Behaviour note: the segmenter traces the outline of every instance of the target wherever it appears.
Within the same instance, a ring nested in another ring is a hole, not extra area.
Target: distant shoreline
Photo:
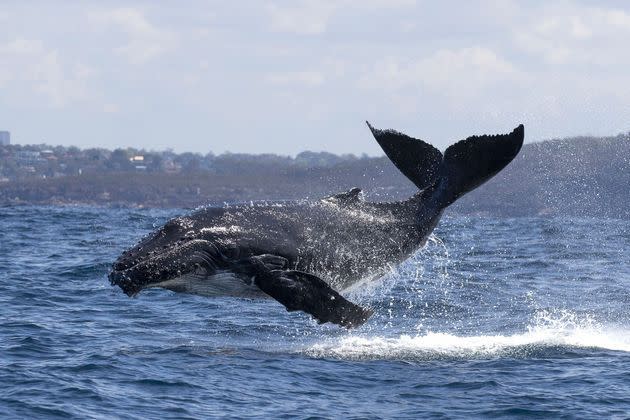
[[[225,158],[213,157],[214,166],[203,167],[192,156],[187,169],[175,173],[112,167],[101,172],[97,166],[73,175],[50,177],[28,177],[0,182],[0,205],[43,205],[66,206],[81,205],[128,208],[181,208],[190,209],[208,205],[220,205],[225,202],[241,202],[268,200],[314,199],[358,186],[363,189],[368,200],[387,201],[404,199],[415,193],[417,189],[384,157],[338,157],[328,154],[311,154],[308,163],[271,155],[230,155]],[[517,158],[504,170],[486,184],[464,197],[448,210],[452,214],[512,217],[529,216],[561,216],[630,218],[630,136],[619,136],[611,138],[579,138],[526,144]],[[101,167],[106,168],[109,161],[103,161]]]

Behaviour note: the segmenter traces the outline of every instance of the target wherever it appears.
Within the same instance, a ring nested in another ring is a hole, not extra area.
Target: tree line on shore
[[[192,208],[204,205],[257,200],[274,200],[316,198],[357,186],[362,187],[368,200],[398,200],[413,194],[416,188],[384,157],[337,156],[327,153],[306,152],[294,158],[284,156],[233,154],[204,156],[191,154],[177,155],[168,151],[158,159],[143,151],[129,149],[124,153],[115,151],[102,154],[103,159],[97,159],[105,169],[100,170],[98,165],[80,167],[81,171],[60,176],[22,176],[9,179],[6,175],[0,185],[0,205],[33,204],[77,204],[121,206],[179,207]],[[450,211],[454,213],[513,217],[542,215],[551,216],[569,215],[576,216],[630,218],[630,137],[626,135],[604,138],[583,137],[526,144],[517,158],[491,181],[459,200]],[[163,165],[164,159],[177,165],[178,170],[170,170]],[[148,162],[162,161],[152,168]]]

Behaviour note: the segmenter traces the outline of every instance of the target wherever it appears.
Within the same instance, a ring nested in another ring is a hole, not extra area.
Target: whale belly
[[[253,283],[253,279],[241,277],[230,271],[219,271],[210,275],[188,274],[151,285],[151,287],[157,287],[167,289],[175,292],[192,294],[210,297],[223,296],[227,296],[253,298],[265,297],[266,295]]]

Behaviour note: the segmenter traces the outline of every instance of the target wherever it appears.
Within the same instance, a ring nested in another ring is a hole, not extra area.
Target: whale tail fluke
[[[443,156],[438,149],[423,141],[393,130],[382,130],[374,128],[367,122],[369,128],[384,152],[397,168],[421,190],[430,189],[440,207],[445,207],[451,204],[458,198],[479,186],[491,178],[511,162],[521,149],[524,138],[524,128],[522,124],[508,134],[487,136],[472,136],[448,147]]]
[[[521,124],[508,134],[494,135],[473,136],[452,145],[446,149],[441,169],[441,179],[436,191],[444,207],[451,204],[461,196],[483,184],[507,166],[518,154],[522,146],[524,138],[524,126]]]
[[[421,140],[406,135],[391,129],[383,130],[375,128],[367,121],[366,122],[373,135],[387,156],[400,171],[421,190],[433,185],[438,180],[441,163],[443,159],[441,152],[431,145]]]

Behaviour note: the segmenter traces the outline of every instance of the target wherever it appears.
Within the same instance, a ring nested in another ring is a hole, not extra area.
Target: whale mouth
[[[133,252],[124,253],[113,265],[112,270],[108,275],[111,285],[120,287],[124,293],[131,297],[135,296],[144,289],[152,287],[160,287],[159,284],[187,275],[206,275],[221,268],[221,261],[212,252],[212,248],[208,242],[203,240],[192,240],[179,244],[175,244],[159,253],[155,251],[146,254],[145,258],[131,260],[129,257]]]
[[[133,297],[139,293],[142,289],[147,286],[143,285],[135,279],[132,279],[125,271],[127,270],[113,270],[109,273],[108,277],[112,286],[119,286],[126,295],[130,297]]]

